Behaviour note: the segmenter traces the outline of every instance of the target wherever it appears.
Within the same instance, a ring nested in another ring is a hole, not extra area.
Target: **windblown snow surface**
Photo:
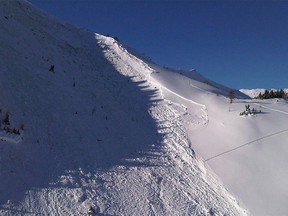
[[[95,215],[250,215],[244,205],[255,215],[285,215],[288,211],[286,202],[288,193],[286,185],[288,174],[286,170],[288,148],[285,144],[288,108],[285,101],[268,100],[264,101],[252,100],[236,90],[237,99],[231,105],[227,96],[230,89],[206,79],[195,71],[178,71],[160,67],[131,54],[125,47],[112,38],[93,33],[59,21],[35,8],[26,1],[14,0],[1,0],[0,5],[0,101],[1,117],[0,140],[0,215],[86,215],[90,206],[95,209]],[[247,104],[262,111],[252,116],[240,117],[239,113],[244,110]]]

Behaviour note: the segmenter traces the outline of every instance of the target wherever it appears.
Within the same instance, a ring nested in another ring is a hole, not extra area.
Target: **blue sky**
[[[237,88],[288,88],[288,1],[212,1],[140,0],[134,1],[128,0],[28,0],[33,4],[64,21],[86,28],[94,32],[106,35],[116,36],[125,44],[149,56],[158,64],[179,69],[195,69],[208,78],[230,87]]]

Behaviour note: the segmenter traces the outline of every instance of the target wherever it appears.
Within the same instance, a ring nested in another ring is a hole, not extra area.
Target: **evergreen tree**
[[[235,90],[233,89],[231,89],[228,94],[229,100],[230,98],[230,102],[232,105],[233,101],[234,97],[235,99]]]
[[[263,96],[261,92],[260,92],[258,97],[261,99],[263,99]]]
[[[269,95],[269,91],[267,90],[265,90],[263,97],[263,99],[268,99],[270,94]]]
[[[279,93],[280,98],[284,98],[283,99],[285,98],[285,93],[283,89],[281,89]]]

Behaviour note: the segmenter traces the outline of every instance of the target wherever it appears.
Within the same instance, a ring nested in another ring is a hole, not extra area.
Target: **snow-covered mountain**
[[[164,88],[152,77],[157,71],[140,59],[130,54],[112,38],[101,36],[59,21],[36,9],[27,2],[18,0],[2,0],[0,4],[1,17],[0,88],[1,127],[0,136],[0,215],[84,215],[91,205],[99,215],[187,215],[226,214],[233,215],[246,214],[218,179],[202,160],[195,156],[184,125],[184,116],[189,114],[186,107],[176,102],[166,99],[163,94]]]
[[[130,53],[126,48],[113,38],[102,36],[60,21],[35,8],[29,2],[18,0],[1,0],[0,5],[1,16],[0,21],[0,112],[1,116],[0,137],[0,215],[85,215],[91,206],[97,215],[250,215],[244,205],[255,215],[284,215],[288,210],[285,203],[288,192],[285,186],[288,175],[286,171],[287,159],[284,155],[288,150],[284,142],[287,138],[287,117],[288,111],[286,102],[273,100],[262,101],[252,100],[241,92],[233,90],[234,100],[230,105],[230,89],[207,79],[195,71],[180,71],[157,66],[134,52]],[[248,104],[255,109],[254,115],[246,116],[238,115]]]
[[[247,95],[252,98],[253,98],[257,97],[260,93],[262,94],[264,93],[266,89],[259,88],[255,89],[240,89],[239,91]],[[286,88],[282,90],[286,93],[288,93],[288,89]],[[278,89],[267,89],[269,91],[273,90],[274,91],[280,90]]]
[[[265,89],[262,89],[258,88],[256,89],[240,89],[241,92],[247,95],[252,98],[254,98],[258,96],[260,92],[261,93],[264,93],[265,91]]]

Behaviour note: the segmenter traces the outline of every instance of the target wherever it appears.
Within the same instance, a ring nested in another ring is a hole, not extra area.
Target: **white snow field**
[[[282,100],[252,100],[239,91],[235,91],[236,98],[231,105],[228,96],[230,89],[206,79],[195,71],[179,71],[161,67],[145,60],[112,38],[99,35],[60,21],[33,7],[29,2],[18,0],[0,0],[0,7],[0,167],[0,215],[86,215],[91,206],[99,216],[122,215],[236,215],[287,215],[288,207],[285,203],[288,195],[286,184],[288,178],[286,154],[288,150],[284,142],[287,138],[288,103]],[[248,116],[239,116],[248,104],[257,110],[256,114]]]

